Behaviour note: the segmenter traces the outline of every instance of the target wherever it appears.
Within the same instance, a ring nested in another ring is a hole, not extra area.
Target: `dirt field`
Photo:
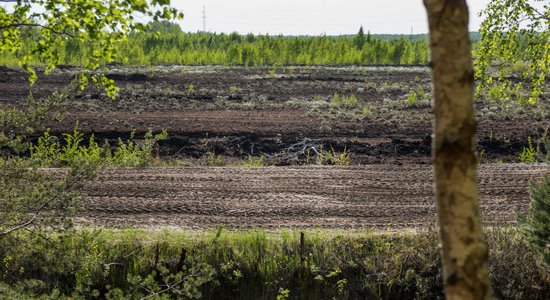
[[[90,197],[80,221],[111,227],[173,227],[195,229],[214,227],[222,225],[228,228],[240,228],[259,227],[270,229],[291,228],[383,229],[416,228],[435,223],[435,202],[432,190],[433,182],[431,167],[427,165],[373,165],[353,167],[278,167],[256,168],[199,168],[111,169],[101,171],[96,182],[89,184],[86,190]],[[479,176],[482,214],[486,224],[502,224],[516,221],[517,212],[525,212],[529,204],[528,182],[550,172],[549,165],[497,164],[481,165]]]
[[[184,160],[195,166],[202,165],[209,152],[219,155],[228,161],[263,155],[270,168],[167,168],[102,170],[97,180],[86,187],[90,197],[80,221],[107,226],[170,226],[186,228],[203,228],[216,226],[281,228],[286,227],[363,228],[413,228],[436,222],[430,161],[432,120],[430,72],[426,67],[319,67],[249,68],[167,66],[134,68],[111,66],[107,73],[121,89],[116,101],[110,100],[97,88],[89,88],[73,97],[66,105],[68,114],[63,121],[49,121],[44,125],[57,135],[72,131],[78,122],[80,132],[113,142],[120,137],[127,138],[133,130],[139,139],[147,130],[168,129],[170,138],[159,145],[158,154],[161,158]],[[550,97],[547,87],[540,102],[534,106],[521,106],[510,103],[507,109],[495,101],[477,101],[479,159],[483,164],[480,170],[480,188],[484,221],[490,225],[515,221],[517,211],[525,211],[528,205],[528,181],[550,171],[548,166],[528,166],[515,163],[529,136],[537,140],[550,124]],[[0,66],[0,105],[23,106],[29,91],[25,73]],[[352,167],[324,167],[298,166],[310,160],[309,155],[293,153],[288,149],[304,149],[304,146],[350,152]],[[77,72],[73,67],[62,67],[52,75],[42,76],[31,91],[35,98],[42,98],[67,85]],[[334,100],[352,96],[358,100],[341,106]],[[412,105],[406,101],[411,91],[416,93],[419,102]]]
[[[161,144],[160,155],[196,161],[211,151],[229,159],[260,155],[273,156],[306,139],[313,139],[317,146],[352,153],[352,164],[389,164],[430,163],[432,116],[429,102],[431,83],[429,70],[424,67],[290,67],[274,69],[264,68],[234,68],[210,66],[197,67],[165,66],[141,68],[125,68],[112,66],[108,73],[121,89],[117,101],[110,100],[96,88],[90,88],[79,94],[67,105],[68,115],[63,122],[50,122],[45,127],[58,134],[72,130],[78,121],[80,131],[89,134],[94,133],[99,140],[126,137],[134,129],[138,137],[149,129],[158,130],[166,128],[171,136]],[[539,138],[550,124],[550,95],[546,90],[540,103],[533,107],[512,106],[506,110],[498,102],[486,101],[476,103],[479,122],[478,131],[481,162],[517,162],[517,155],[526,144],[528,136]],[[23,105],[28,92],[25,72],[0,67],[0,104]],[[43,97],[64,86],[73,78],[76,70],[70,67],[62,67],[56,73],[41,78],[32,89],[35,98]],[[345,107],[335,107],[332,103],[336,94],[343,96],[355,95],[359,103]],[[295,160],[270,162],[277,165],[305,164],[305,157]],[[418,105],[407,105],[407,95],[413,91],[418,93]]]

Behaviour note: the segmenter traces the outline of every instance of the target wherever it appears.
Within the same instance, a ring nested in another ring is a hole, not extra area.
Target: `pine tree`
[[[358,33],[357,34],[354,38],[354,43],[356,48],[360,50],[362,49],[366,41],[366,37],[364,33],[363,27],[361,26]]]
[[[531,197],[531,205],[526,222],[526,232],[528,240],[542,256],[543,260],[550,266],[550,175],[546,175],[540,183],[531,183],[531,187],[530,191]]]

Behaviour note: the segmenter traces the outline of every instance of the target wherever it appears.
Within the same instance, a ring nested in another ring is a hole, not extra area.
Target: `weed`
[[[186,88],[187,93],[190,94],[194,94],[196,92],[196,88],[194,84],[188,84]]]
[[[492,85],[489,90],[487,95],[490,100],[493,100],[500,101],[504,100],[504,94],[500,86],[496,85]]]
[[[517,103],[523,106],[529,104],[532,99],[521,94],[520,90],[522,84],[520,83],[512,87],[510,84],[493,84],[486,93],[488,99],[491,100],[500,102],[505,108],[509,108],[511,106],[507,103],[512,99],[515,99]]]
[[[478,154],[478,159],[480,163],[484,163],[485,157],[485,149],[481,149]]]
[[[341,102],[341,97],[339,93],[334,93],[332,97],[331,104],[334,107],[338,107]]]
[[[206,165],[209,166],[223,166],[226,164],[221,156],[222,155],[218,155],[213,151],[207,151],[206,156]]]
[[[153,135],[152,131],[149,131],[145,134],[144,139],[141,144],[137,144],[134,140],[135,131],[131,133],[130,141],[125,142],[119,138],[117,147],[116,147],[111,160],[114,165],[126,167],[140,167],[147,166],[150,162],[152,158],[152,151],[159,141],[164,140],[168,137],[167,131],[163,130],[160,134]]]
[[[130,139],[126,142],[119,138],[117,146],[112,151],[110,146],[106,141],[102,147],[98,145],[93,135],[89,139],[88,146],[83,145],[83,135],[75,128],[72,134],[63,134],[63,143],[57,137],[50,135],[47,130],[38,140],[36,145],[31,145],[30,150],[30,163],[36,167],[65,167],[77,163],[84,163],[99,166],[140,167],[147,166],[151,161],[153,151],[159,141],[164,140],[169,136],[165,130],[160,133],[155,135],[150,131],[146,133],[142,142],[138,144],[134,140],[135,132],[131,133]]]
[[[526,164],[532,164],[537,162],[536,156],[537,152],[534,148],[531,141],[531,137],[529,135],[528,140],[528,146],[523,148],[523,149],[519,155],[519,161]]]
[[[326,151],[322,146],[316,158],[316,163],[319,165],[335,165],[346,166],[351,163],[351,153],[346,149],[342,152],[338,152],[333,149]]]
[[[367,118],[370,117],[372,112],[371,111],[369,106],[367,105],[366,104],[363,108],[363,109],[362,113],[363,117]]]
[[[254,157],[251,155],[249,155],[245,160],[238,164],[238,166],[245,167],[261,167],[266,165],[265,159],[266,158],[262,155],[258,157]]]
[[[418,100],[417,93],[414,91],[410,91],[407,97],[407,106],[412,107],[417,107],[418,105]]]
[[[335,93],[332,98],[331,104],[333,107],[340,108],[353,108],[358,107],[359,102],[357,98],[354,93],[348,96],[338,94],[340,93]]]
[[[418,96],[419,100],[429,100],[429,98],[424,89],[422,86],[419,86],[416,91],[416,92]]]
[[[284,300],[288,299],[289,295],[290,295],[290,291],[287,289],[280,288],[278,292],[277,298],[275,299],[280,300]]]
[[[238,87],[235,85],[231,85],[229,91],[230,89],[230,95],[234,95],[232,96],[236,95],[237,91],[238,93]]]

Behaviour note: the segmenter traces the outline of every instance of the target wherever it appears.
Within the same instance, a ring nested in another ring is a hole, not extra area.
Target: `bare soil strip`
[[[432,187],[433,173],[430,165],[369,165],[349,167],[279,167],[245,168],[216,167],[128,169],[108,169],[100,171],[97,179],[85,188],[89,196],[80,218],[83,223],[112,227],[173,227],[189,229],[199,229],[220,226],[231,228],[243,228],[258,227],[270,229],[287,228],[325,228],[348,229],[387,228],[418,228],[434,223],[436,210]],[[529,205],[529,181],[550,173],[550,165],[485,164],[479,168],[479,184],[483,219],[486,224],[500,224],[514,222],[518,211],[525,212]]]

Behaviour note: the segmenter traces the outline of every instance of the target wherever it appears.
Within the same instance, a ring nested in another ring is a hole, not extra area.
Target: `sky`
[[[428,29],[426,14],[421,0],[171,0],[172,5],[182,10],[185,15],[184,19],[180,24],[183,30],[187,32],[203,31],[203,6],[206,6],[206,31],[229,33],[235,31],[244,34],[251,32],[255,34],[286,35],[329,35],[352,34],[356,33],[361,25],[372,33],[411,34],[411,28],[414,34],[427,33]],[[482,20],[478,14],[491,0],[466,1],[470,8],[470,31],[477,31]]]

